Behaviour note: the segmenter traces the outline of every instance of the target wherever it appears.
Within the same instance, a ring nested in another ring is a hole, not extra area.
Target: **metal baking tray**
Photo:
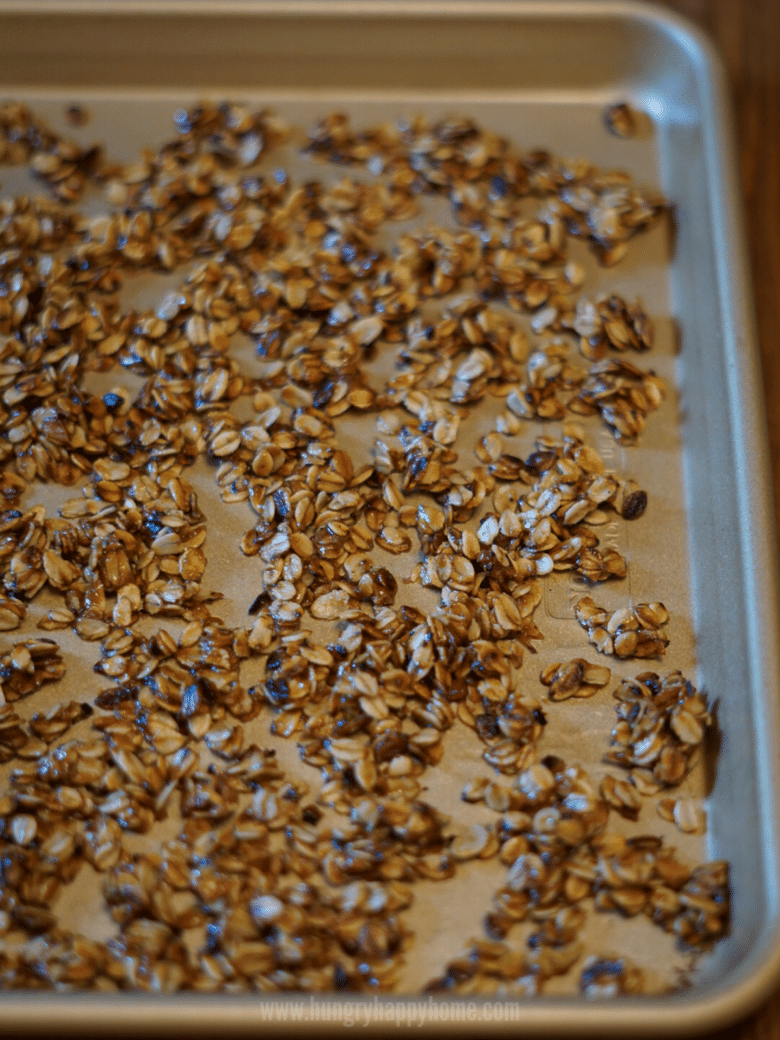
[[[689,667],[716,703],[720,748],[707,783],[709,821],[707,858],[724,857],[732,864],[732,928],[685,992],[594,1004],[573,997],[547,996],[525,1002],[518,1017],[502,1018],[477,998],[442,1022],[407,1015],[404,995],[381,999],[392,1010],[363,1015],[358,1007],[353,1022],[377,1032],[407,1021],[429,1032],[489,1035],[680,1035],[723,1027],[765,999],[780,973],[778,763],[778,615],[774,524],[759,373],[724,74],[706,39],[686,22],[658,8],[638,3],[528,0],[524,3],[421,0],[310,0],[145,0],[71,0],[67,3],[0,0],[0,96],[27,101],[46,117],[77,101],[97,113],[85,135],[105,139],[116,155],[125,140],[140,145],[176,105],[205,98],[241,98],[269,105],[302,126],[339,107],[363,124],[413,114],[465,113],[524,147],[540,147],[628,170],[641,183],[659,185],[675,207],[674,241],[655,231],[607,281],[642,298],[660,328],[653,361],[674,389],[652,436],[638,448],[652,494],[665,505],[669,526],[650,535],[632,579],[632,595],[654,590],[681,613],[679,654],[661,667]],[[0,995],[3,1029],[14,1032],[178,1034],[182,1033],[331,1032],[346,1028],[300,1001],[294,1016],[282,1000],[124,994],[59,996],[8,992]],[[609,138],[601,121],[604,105],[623,100],[647,114],[653,129],[632,143]],[[550,619],[566,614],[566,596],[545,602]]]

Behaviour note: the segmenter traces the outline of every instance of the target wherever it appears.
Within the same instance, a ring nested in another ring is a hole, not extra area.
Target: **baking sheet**
[[[773,804],[774,778],[766,769],[760,733],[772,736],[774,723],[766,703],[753,692],[775,665],[773,640],[758,626],[772,622],[765,609],[760,620],[749,611],[768,591],[746,567],[746,556],[767,551],[765,531],[753,521],[760,502],[744,500],[745,469],[731,469],[737,439],[759,421],[750,370],[735,386],[729,324],[708,344],[707,305],[733,303],[722,291],[721,255],[700,249],[721,232],[712,212],[697,212],[703,197],[691,190],[697,158],[713,177],[702,148],[709,127],[701,124],[707,98],[698,98],[699,110],[675,107],[668,79],[681,73],[671,67],[666,83],[615,74],[606,82],[578,83],[579,65],[568,75],[558,59],[559,84],[475,90],[472,84],[405,89],[372,80],[366,63],[360,87],[320,89],[315,66],[306,85],[249,92],[237,74],[235,90],[221,84],[217,94],[210,80],[200,92],[148,89],[140,72],[132,88],[85,88],[78,77],[42,88],[12,91],[56,124],[64,104],[79,100],[93,116],[82,137],[104,140],[117,158],[130,158],[136,147],[169,136],[171,109],[204,96],[236,96],[270,105],[299,128],[335,107],[349,110],[360,125],[408,113],[473,115],[484,127],[506,134],[520,147],[543,145],[563,156],[584,155],[603,165],[627,169],[641,184],[660,183],[678,206],[678,235],[671,269],[669,234],[662,226],[632,242],[627,262],[602,274],[604,283],[632,300],[638,294],[657,324],[657,346],[639,364],[652,367],[683,394],[670,393],[637,446],[621,450],[600,434],[599,447],[617,472],[640,479],[652,502],[646,516],[662,517],[662,523],[617,524],[612,536],[629,551],[631,596],[636,603],[661,598],[672,613],[670,648],[658,671],[678,667],[696,678],[719,701],[724,740],[709,804],[709,853],[733,860],[735,901],[733,934],[703,971],[695,997],[675,997],[680,1023],[727,972],[734,980],[760,952],[765,966],[770,942],[759,930],[773,927],[772,834],[762,833],[762,807]],[[417,928],[439,936],[409,959],[410,990],[431,964],[454,952],[478,927],[486,906],[471,895],[473,867],[484,883],[487,864],[478,863],[460,872],[464,891],[443,903],[437,892],[454,883],[419,886]],[[546,637],[536,660],[526,660],[523,681],[538,691],[538,671],[550,661],[583,654],[585,634],[566,617],[572,600],[565,580],[548,589],[537,620]],[[653,116],[654,132],[630,142],[608,136],[600,118],[605,102],[628,98]],[[594,700],[552,706],[556,715],[576,718],[594,738],[591,768],[598,770],[596,750],[612,726],[611,684]],[[234,615],[223,613],[227,623],[245,624],[245,602],[251,602],[246,569],[231,551],[222,555],[206,542],[209,567],[205,577],[232,573]],[[538,24],[547,25],[548,54],[554,54],[566,18],[574,18],[573,8],[559,5],[531,5]],[[631,1009],[578,1009],[577,1022],[583,1029],[631,1022]],[[81,642],[55,634],[69,661],[69,679],[92,681]],[[479,758],[476,739],[471,747],[448,747],[446,759],[467,773]],[[457,801],[462,779],[455,768],[440,794],[463,819],[466,807]],[[672,830],[672,842],[691,863],[704,858],[695,841]],[[620,932],[624,923],[609,915],[596,916],[602,946],[613,941],[605,925]],[[253,522],[248,507],[230,507],[231,523],[239,535]],[[719,511],[701,510],[702,490],[718,489]],[[705,200],[724,218],[723,203],[711,179]],[[558,1008],[543,1028],[574,1024]],[[631,661],[617,663],[612,674],[630,675],[642,669]],[[620,591],[616,585],[599,587],[595,599],[605,603]],[[659,961],[644,933],[633,948]],[[509,8],[485,5],[496,22],[509,18]],[[665,825],[654,817],[638,831],[663,832]],[[530,1005],[525,1027],[539,1029],[538,1014]],[[27,625],[46,604],[40,595],[31,608]],[[636,31],[638,10],[623,8],[624,29],[631,14]],[[708,780],[701,772],[690,780],[695,792]],[[736,705],[732,691],[740,685],[749,695]],[[202,504],[210,492],[207,478],[198,486]],[[652,929],[652,939],[668,949],[669,939]],[[729,607],[711,590],[729,589]],[[728,411],[722,407],[724,382],[730,391]],[[761,472],[761,449],[749,464]],[[593,34],[596,20],[577,23]],[[587,287],[594,296],[599,284],[588,278]],[[316,167],[315,176],[327,177],[327,167]],[[471,8],[456,11],[467,23]],[[410,20],[415,9],[398,6]],[[687,262],[696,246],[697,264]],[[765,582],[773,579],[770,559]],[[705,1022],[700,1002],[697,1021]],[[716,273],[710,281],[707,260]]]

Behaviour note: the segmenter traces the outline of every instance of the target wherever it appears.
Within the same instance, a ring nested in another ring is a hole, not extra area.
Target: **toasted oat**
[[[646,416],[658,408],[664,396],[663,382],[652,372],[644,372],[627,361],[611,359],[594,362],[576,397],[569,402],[569,408],[577,414],[586,415],[598,412],[616,439],[631,442],[644,429]]]
[[[610,810],[636,819],[640,795],[685,773],[709,720],[704,702],[682,691],[658,716],[659,757],[641,756],[627,706],[649,722],[644,693],[622,689],[610,760],[631,769],[630,783],[608,776],[597,791],[582,769],[541,755],[546,719],[541,703],[522,689],[523,658],[543,636],[534,619],[548,576],[569,569],[591,583],[625,578],[626,560],[598,537],[609,513],[637,520],[648,504],[640,484],[616,478],[583,434],[566,427],[561,441],[541,435],[527,458],[510,446],[523,421],[600,414],[620,440],[632,441],[663,394],[658,379],[605,352],[650,349],[653,323],[642,307],[615,295],[589,300],[584,267],[567,256],[569,236],[583,236],[606,266],[621,260],[632,237],[657,221],[666,203],[620,174],[525,152],[464,118],[353,130],[345,116],[330,114],[309,133],[308,155],[366,168],[366,177],[294,184],[284,168],[261,174],[257,166],[289,132],[272,113],[225,101],[179,110],[174,139],[123,166],[57,136],[21,104],[0,105],[0,149],[7,163],[26,163],[54,199],[6,198],[0,205],[0,395],[1,399],[0,629],[20,628],[39,593],[49,597],[37,623],[43,631],[73,630],[105,686],[91,701],[64,700],[45,710],[14,705],[65,673],[55,642],[28,636],[1,652],[0,759],[12,769],[2,800],[6,901],[0,924],[24,937],[4,968],[7,984],[28,988],[229,991],[392,991],[411,937],[403,918],[419,878],[446,882],[469,860],[496,856],[508,871],[484,924],[493,940],[527,916],[534,922],[528,952],[477,939],[432,988],[534,994],[581,959],[586,898],[604,910],[646,914],[696,948],[722,933],[728,920],[728,875],[723,863],[688,870],[659,844],[607,834]],[[227,626],[213,611],[222,594],[203,584],[221,517],[205,514],[185,471],[199,459],[210,463],[221,503],[253,511],[240,545],[252,583],[249,628]],[[472,728],[486,764],[508,780],[470,779],[462,798],[496,815],[469,828],[452,825],[423,794],[444,754],[448,729]],[[666,643],[664,608],[648,604],[612,616],[581,600],[577,617],[618,656],[661,654]],[[63,930],[52,905],[86,860],[101,876],[101,900],[117,931],[107,943]],[[591,695],[609,680],[609,670],[575,659],[542,673],[552,700]],[[152,271],[182,276],[154,309],[129,311],[117,296],[125,278]],[[416,215],[424,192],[448,203],[456,226],[406,230],[385,250],[375,232]],[[250,723],[296,743],[314,791],[250,738]],[[345,448],[342,421],[375,415],[378,438],[359,465]],[[585,991],[633,991],[640,983],[631,968],[586,967]],[[21,503],[42,480],[72,488],[55,515]],[[142,381],[93,396],[86,376],[116,367]],[[495,395],[507,405],[494,425],[472,436],[469,418]],[[87,188],[104,192],[105,212],[92,217],[71,206]],[[251,376],[234,355],[234,336],[249,337],[258,353]],[[380,353],[394,359],[387,376],[369,379],[365,359]],[[585,373],[567,360],[572,332],[593,368]],[[162,844],[154,837],[157,822],[181,818],[176,835]],[[404,594],[416,584],[437,601],[425,610]],[[512,311],[527,312],[532,333],[518,326]],[[684,830],[691,814],[682,806],[671,813]],[[137,834],[149,835],[147,851],[132,851]]]
[[[579,599],[575,609],[575,617],[588,633],[589,639],[599,652],[623,658],[630,657],[662,657],[669,640],[665,626],[670,616],[662,603],[640,604],[633,608],[623,608],[610,612],[596,605],[590,596]]]
[[[643,971],[623,958],[603,958],[591,956],[584,963],[580,978],[580,990],[589,999],[614,997],[622,994],[642,993],[644,984]]]
[[[572,697],[583,698],[593,696],[598,690],[609,682],[611,674],[608,668],[590,664],[582,658],[576,658],[569,662],[552,664],[542,671],[540,678],[542,684],[549,687],[551,700],[563,700]]]
[[[619,721],[612,734],[611,746],[606,756],[608,761],[632,770],[632,781],[644,793],[653,793],[654,785],[675,786],[681,783],[690,770],[711,722],[706,699],[678,670],[661,677],[651,671],[623,681],[612,694],[618,702],[616,709]],[[644,789],[650,780],[649,790]]]
[[[604,122],[608,129],[617,136],[623,138],[633,137],[637,131],[637,125],[636,116],[627,102],[620,102],[608,106],[604,112]]]
[[[654,325],[639,301],[630,306],[618,293],[591,300],[580,298],[573,313],[562,316],[561,323],[564,328],[569,329],[578,335],[580,351],[591,362],[602,361],[610,349],[624,351],[629,348],[639,352],[650,350],[654,341]]]
[[[0,597],[0,631],[8,631],[19,627],[25,617],[27,612],[24,604],[16,600],[5,597]]]

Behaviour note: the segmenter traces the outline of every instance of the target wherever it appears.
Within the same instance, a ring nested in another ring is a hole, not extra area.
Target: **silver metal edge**
[[[725,318],[724,337],[732,363],[727,368],[735,451],[746,463],[735,475],[746,520],[740,531],[748,600],[751,607],[750,650],[754,664],[752,697],[761,710],[756,745],[759,786],[766,798],[763,826],[769,914],[751,953],[716,995],[674,994],[664,998],[635,998],[610,1004],[587,1005],[576,998],[540,998],[526,1002],[523,1022],[496,1023],[493,1034],[643,1036],[693,1035],[728,1026],[764,1001],[780,977],[780,815],[780,714],[774,694],[780,689],[780,610],[777,602],[778,564],[767,435],[742,205],[733,147],[733,122],[725,72],[720,57],[706,35],[686,18],[642,0],[347,0],[211,0],[207,4],[193,0],[0,0],[0,14],[110,16],[189,14],[202,18],[234,14],[344,16],[500,16],[519,20],[537,16],[584,21],[604,16],[642,22],[671,37],[689,56],[699,90],[707,175],[719,211],[712,228],[717,254],[718,292]],[[280,1034],[299,1033],[301,1026],[323,1036],[346,1028],[309,1019],[273,1021],[252,1013],[256,999],[226,1001],[224,997],[187,997],[192,1006],[184,1009],[181,997],[158,997],[140,993],[62,996],[37,993],[0,997],[4,1027],[24,1033],[49,1029],[60,1033],[145,1030],[182,1036],[196,1026],[203,1034],[239,1035],[257,1026]],[[444,1027],[426,1023],[425,1032],[465,1035],[474,1031],[469,1022],[450,1022]],[[381,1000],[402,1004],[407,998],[383,996]]]
[[[691,999],[682,1019],[668,1016],[671,1006],[658,1013],[677,1031],[691,1025],[699,1032],[712,1028],[722,1029],[746,1016],[768,998],[780,978],[780,709],[780,605],[778,601],[778,549],[760,355],[757,337],[741,187],[736,163],[734,123],[728,79],[721,57],[706,34],[682,16],[638,0],[618,4],[667,29],[695,63],[700,96],[708,195],[714,202],[712,230],[716,254],[717,294],[723,311],[723,333],[728,362],[726,370],[735,455],[742,463],[731,476],[737,485],[742,514],[739,536],[747,599],[751,694],[758,716],[756,723],[756,758],[758,786],[764,800],[761,815],[768,912],[761,933],[747,957],[714,997],[705,993]],[[702,1016],[695,1022],[690,1019],[695,1012]]]

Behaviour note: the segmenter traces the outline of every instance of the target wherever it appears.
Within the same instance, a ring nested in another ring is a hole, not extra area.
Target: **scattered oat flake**
[[[698,802],[662,797],[690,773],[711,723],[706,697],[678,672],[615,679],[616,720],[600,780],[550,752],[553,731],[581,698],[606,697],[612,669],[579,656],[541,669],[542,699],[527,684],[529,656],[544,648],[544,587],[563,570],[590,586],[626,580],[629,563],[604,535],[611,520],[640,522],[650,504],[639,480],[623,479],[589,441],[601,424],[626,445],[650,432],[665,389],[652,369],[630,362],[653,348],[653,321],[640,300],[591,293],[588,266],[567,256],[575,236],[608,268],[665,215],[667,201],[620,172],[529,151],[461,116],[355,128],[344,114],[329,113],[307,132],[302,179],[278,160],[291,131],[272,111],[224,100],[177,109],[168,140],[123,163],[55,132],[24,103],[0,104],[4,162],[29,168],[41,191],[2,201],[0,342],[0,629],[13,634],[0,647],[0,760],[9,770],[0,807],[6,866],[0,928],[22,937],[3,952],[7,988],[231,992],[397,992],[411,942],[424,941],[409,915],[419,882],[481,878],[479,859],[493,862],[481,936],[447,956],[442,977],[419,983],[434,992],[536,995],[559,976],[590,998],[642,992],[643,974],[622,955],[592,956],[581,936],[592,912],[642,916],[697,951],[728,930],[728,864],[688,865],[659,837],[626,838],[616,823],[648,817],[647,798],[685,833],[701,833],[706,820]],[[579,600],[575,615],[596,650],[621,660],[665,654],[669,614],[660,602],[602,610],[596,592]],[[113,930],[104,942],[65,927],[57,906],[86,859],[98,877],[91,895]],[[461,793],[461,822],[430,793],[447,773],[453,731],[476,747]],[[150,307],[124,305],[122,289],[146,274],[165,274],[170,288]],[[620,104],[609,115],[612,132],[634,133],[634,113]],[[81,128],[90,114],[75,100],[64,120]],[[423,207],[433,197],[450,213],[430,222]],[[229,553],[241,569],[240,590],[227,579]],[[78,692],[61,695],[66,662]],[[234,602],[249,616],[229,624]],[[41,484],[60,490],[41,505]]]

